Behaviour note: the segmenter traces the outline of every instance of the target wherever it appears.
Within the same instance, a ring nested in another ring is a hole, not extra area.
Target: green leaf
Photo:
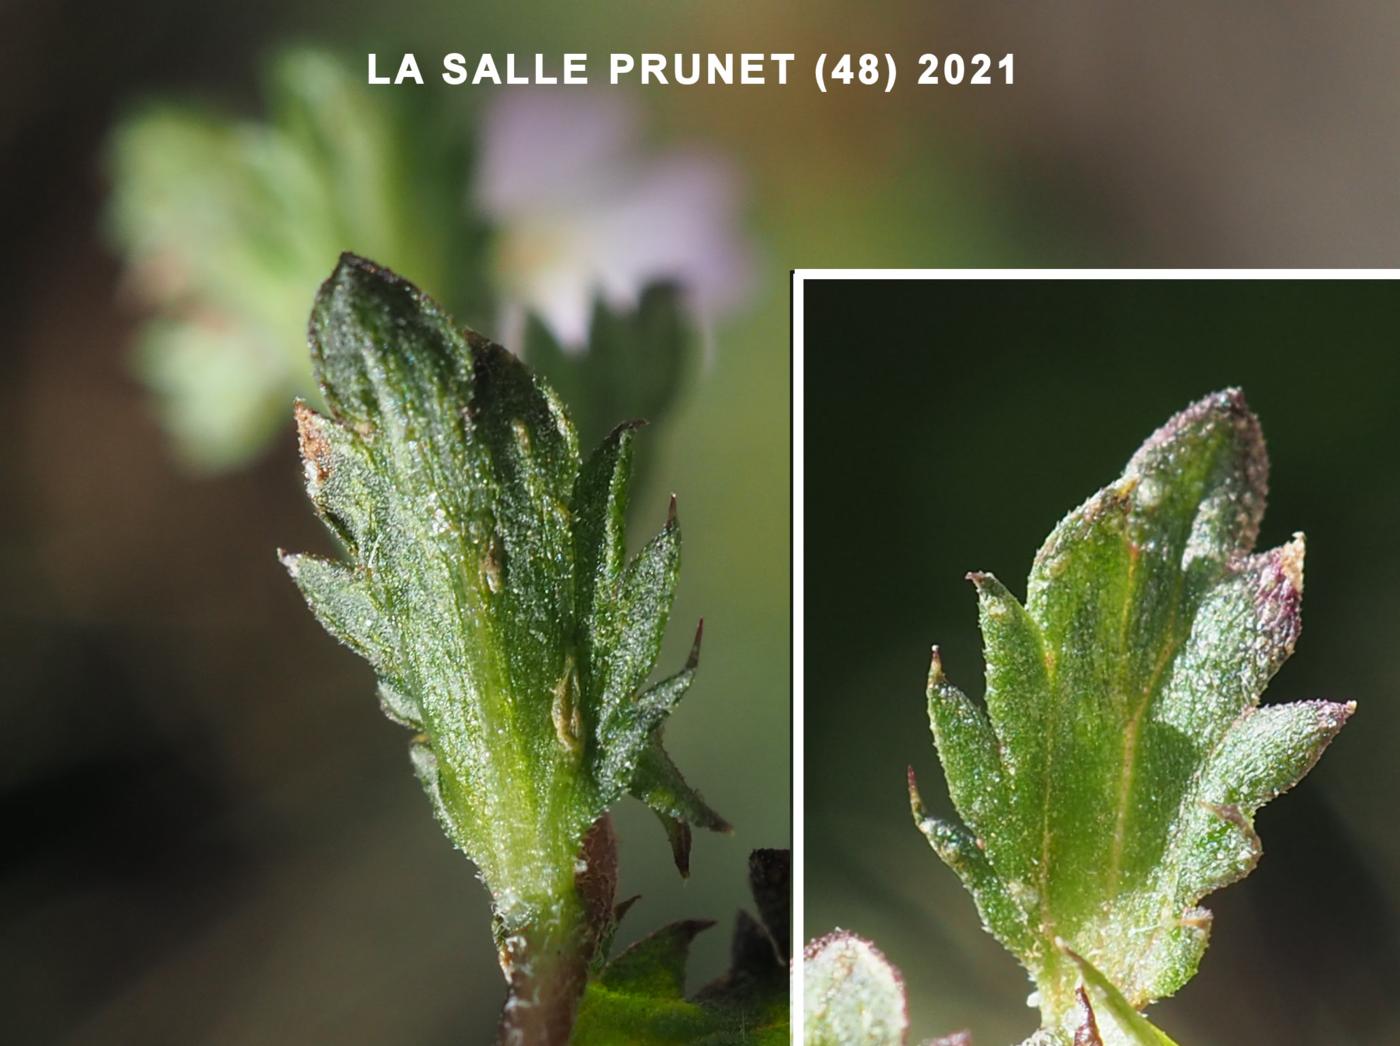
[[[682,876],[688,876],[692,826],[729,834],[733,827],[704,801],[699,792],[688,785],[664,749],[659,728],[651,737],[638,762],[632,778],[630,793],[651,808],[661,822],[671,844],[675,863]]]
[[[1076,991],[1089,968],[1136,1012],[1190,980],[1206,946],[1211,917],[1198,903],[1208,893],[1249,873],[1262,852],[1252,824],[1256,809],[1300,780],[1348,718],[1354,706],[1321,701],[1258,708],[1263,689],[1293,649],[1299,635],[1304,546],[1302,536],[1265,553],[1252,553],[1265,503],[1267,459],[1258,423],[1237,390],[1208,396],[1171,419],[1136,452],[1121,476],[1060,522],[1035,558],[1024,605],[990,574],[970,574],[978,594],[987,673],[985,706],[973,702],[946,681],[936,648],[927,691],[931,726],[961,825],[927,816],[910,782],[915,818],[935,849],[971,890],[988,930],[1021,960],[1037,984],[1044,1030],[1072,1041],[1078,1030]]]
[[[1101,1046],[1103,1039],[1099,1027],[1098,1017],[1090,1000],[1090,995],[1099,1005],[1099,1010],[1113,1021],[1118,1034],[1124,1041],[1141,1046],[1176,1046],[1174,1041],[1144,1018],[1122,995],[1115,985],[1089,962],[1060,941],[1058,945],[1063,953],[1078,967],[1084,983],[1076,992],[1078,1026],[1075,1035],[1075,1046]]]
[[[908,1029],[907,1003],[901,974],[871,942],[846,931],[838,930],[809,944],[803,954],[804,993],[804,1039],[806,1046],[844,1046],[858,1042],[867,1046],[903,1046]]]
[[[572,351],[561,345],[538,318],[531,318],[525,333],[524,356],[540,369],[570,402],[579,404],[578,429],[586,438],[597,439],[620,417],[639,417],[655,421],[666,415],[679,397],[688,374],[695,368],[697,338],[678,287],[655,283],[644,289],[635,308],[627,311],[612,309],[601,300],[595,302],[586,352]]]
[[[296,410],[308,495],[347,555],[344,563],[304,555],[283,559],[321,624],[375,667],[385,714],[416,729],[412,761],[447,835],[476,865],[492,894],[504,968],[525,970],[520,949],[588,957],[611,930],[612,850],[604,813],[622,794],[671,788],[667,816],[711,827],[722,826],[688,789],[660,745],[660,726],[695,674],[695,654],[678,676],[649,687],[678,577],[680,538],[673,505],[663,530],[629,563],[623,561],[632,426],[622,426],[583,464],[572,421],[556,394],[518,358],[472,332],[460,333],[448,316],[419,290],[374,263],[346,254],[316,299],[310,325],[314,366],[330,416],[300,404]],[[590,827],[599,842],[592,857],[583,848]]]
[[[267,117],[256,121],[189,104],[147,103],[120,120],[108,145],[112,190],[106,225],[125,262],[127,283],[156,315],[142,332],[135,362],[184,461],[203,470],[240,466],[266,448],[284,424],[286,403],[295,395],[316,398],[303,340],[306,301],[321,281],[329,261],[348,248],[414,273],[428,289],[474,323],[490,319],[494,309],[486,283],[487,229],[464,205],[473,157],[459,116],[426,99],[370,89],[355,72],[324,52],[294,48],[277,53],[262,81]]]
[[[713,925],[710,921],[689,920],[671,924],[641,940],[608,962],[589,985],[573,1032],[573,1046],[607,1046],[623,1040],[636,1043],[719,1046],[788,1046],[789,1028],[787,932],[790,926],[791,859],[787,850],[754,850],[749,859],[750,886],[760,914],[760,921],[740,911],[731,943],[731,966],[726,974],[687,997],[685,990],[685,973],[691,944],[697,934]]]

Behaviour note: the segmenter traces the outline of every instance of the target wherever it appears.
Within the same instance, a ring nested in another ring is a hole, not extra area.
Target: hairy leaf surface
[[[842,1046],[849,1043],[862,1043],[868,1046],[903,1046],[908,1029],[907,1003],[902,975],[870,941],[847,931],[837,930],[808,944],[803,955],[805,1046]]]
[[[1036,982],[1045,1029],[1074,1042],[1081,969],[1092,968],[1135,1010],[1176,991],[1194,974],[1206,946],[1212,915],[1198,904],[1205,895],[1248,874],[1262,853],[1253,825],[1255,810],[1300,780],[1345,722],[1354,706],[1321,701],[1259,707],[1260,694],[1299,639],[1304,547],[1302,534],[1277,549],[1253,553],[1266,496],[1267,458],[1258,422],[1237,390],[1208,396],[1168,421],[1131,458],[1122,477],[1090,498],[1057,526],[1034,559],[1024,604],[991,574],[970,574],[978,595],[987,669],[985,705],[973,702],[947,680],[935,647],[928,688],[930,722],[961,824],[927,816],[910,780],[915,817],[933,847],[972,892],[988,929],[1023,962]]]
[[[699,646],[679,674],[649,687],[679,573],[680,533],[673,504],[662,531],[629,560],[624,542],[634,424],[619,426],[592,455],[582,457],[571,418],[554,392],[511,353],[468,330],[464,335],[430,299],[385,269],[347,254],[317,297],[311,321],[313,361],[330,416],[299,404],[297,417],[308,492],[318,512],[345,549],[344,562],[291,554],[283,560],[323,626],[375,667],[385,713],[414,730],[413,762],[447,835],[477,866],[492,891],[502,940],[572,896],[584,834],[623,793],[636,792],[670,823],[725,826],[685,783],[661,747],[660,728],[694,676]]]

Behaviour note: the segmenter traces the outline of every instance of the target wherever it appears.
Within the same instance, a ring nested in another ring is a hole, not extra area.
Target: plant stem
[[[536,909],[541,913],[520,928],[499,933],[500,962],[509,988],[499,1023],[497,1040],[500,1046],[567,1046],[592,962],[613,921],[613,901],[616,883],[616,839],[610,815],[603,815],[586,834],[569,888]]]

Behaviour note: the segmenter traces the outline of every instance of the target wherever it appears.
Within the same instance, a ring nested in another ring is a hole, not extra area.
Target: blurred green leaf
[[[857,1043],[867,1046],[903,1046],[909,1028],[904,983],[898,971],[872,943],[852,933],[839,930],[810,943],[805,950],[803,962],[804,994],[804,1037],[806,1046],[845,1046]]]
[[[416,731],[412,760],[447,835],[477,866],[492,895],[500,955],[515,997],[524,998],[524,980],[550,977],[549,963],[576,959],[567,975],[581,992],[583,969],[611,928],[614,855],[602,815],[629,789],[648,796],[657,759],[675,772],[660,745],[660,726],[690,685],[699,649],[679,674],[649,688],[679,573],[680,535],[673,504],[661,531],[629,561],[624,550],[633,425],[620,425],[590,457],[581,460],[574,425],[558,396],[515,356],[471,331],[460,333],[446,313],[414,287],[374,264],[347,254],[317,296],[311,320],[312,357],[330,417],[299,403],[296,412],[309,497],[346,552],[346,562],[292,554],[283,559],[321,624],[375,667],[386,714]],[[681,820],[692,811],[682,803],[656,803],[667,817]],[[673,787],[692,796],[677,772]]]
[[[654,421],[664,418],[682,393],[685,382],[698,367],[696,350],[699,338],[684,306],[680,289],[668,284],[653,284],[644,291],[634,311],[620,311],[609,308],[600,298],[595,304],[586,351],[566,349],[540,320],[533,317],[527,325],[523,354],[530,363],[544,373],[567,401],[575,405],[576,423],[584,440],[601,438],[618,417],[635,417]]]
[[[1211,916],[1199,899],[1251,872],[1262,851],[1252,826],[1255,810],[1302,778],[1349,716],[1353,706],[1319,701],[1259,708],[1258,697],[1298,640],[1302,584],[1303,538],[1262,554],[1251,554],[1265,503],[1267,460],[1258,422],[1236,390],[1209,396],[1171,419],[1133,456],[1123,476],[1061,521],[1035,558],[1024,606],[990,574],[970,574],[979,594],[987,671],[986,710],[948,683],[936,647],[929,678],[929,717],[961,825],[926,815],[910,776],[914,816],[934,848],[973,894],[987,928],[1024,963],[1037,985],[1044,1030],[1070,1042],[1076,1033],[1076,989],[1090,967],[1136,1011],[1177,990],[1193,975],[1206,946]]]
[[[731,967],[725,975],[688,997],[685,992],[685,976],[690,946],[696,935],[714,924],[708,921],[689,920],[671,924],[648,936],[610,960],[588,986],[572,1040],[575,1046],[609,1046],[620,1041],[677,1046],[787,1046],[789,1040],[788,930],[790,926],[791,859],[787,850],[756,850],[749,856],[750,885],[762,922],[740,911],[731,944]]]
[[[315,396],[303,346],[304,306],[333,258],[350,249],[414,275],[456,314],[478,324],[489,318],[491,305],[485,282],[486,229],[465,206],[471,159],[469,138],[428,98],[370,89],[333,58],[317,51],[294,50],[278,55],[264,79],[267,122],[243,121],[185,105],[149,104],[126,117],[114,131],[109,148],[113,187],[107,218],[110,231],[126,260],[130,286],[159,315],[144,332],[137,356],[137,369],[156,394],[160,414],[184,460],[201,469],[218,469],[240,464],[260,451],[280,425],[293,395]]]

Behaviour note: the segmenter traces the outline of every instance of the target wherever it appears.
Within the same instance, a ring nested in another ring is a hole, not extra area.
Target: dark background
[[[1021,1001],[1032,988],[1014,959],[980,929],[973,902],[912,825],[903,780],[911,764],[931,805],[951,811],[927,724],[924,687],[930,643],[941,644],[948,676],[970,694],[981,695],[981,650],[969,570],[992,570],[1022,598],[1033,552],[1063,514],[1118,475],[1136,446],[1172,413],[1212,390],[1239,384],[1262,422],[1272,461],[1271,494],[1259,547],[1273,547],[1300,529],[1308,535],[1303,637],[1264,700],[1355,699],[1359,712],[1305,782],[1258,814],[1266,856],[1252,877],[1205,900],[1216,913],[1214,939],[1196,979],[1152,1015],[1176,1040],[1196,1046],[1370,1044],[1400,1041],[1393,994],[1400,972],[1400,844],[1393,815],[1400,788],[1397,628],[1400,624],[1400,549],[1396,542],[1400,374],[1394,350],[1400,284],[1387,282],[1009,281],[892,282],[806,281],[806,933],[811,937],[838,925],[870,936],[904,972],[911,997],[914,1038],[971,1026],[979,1043],[1019,1041],[1037,1021]]]

